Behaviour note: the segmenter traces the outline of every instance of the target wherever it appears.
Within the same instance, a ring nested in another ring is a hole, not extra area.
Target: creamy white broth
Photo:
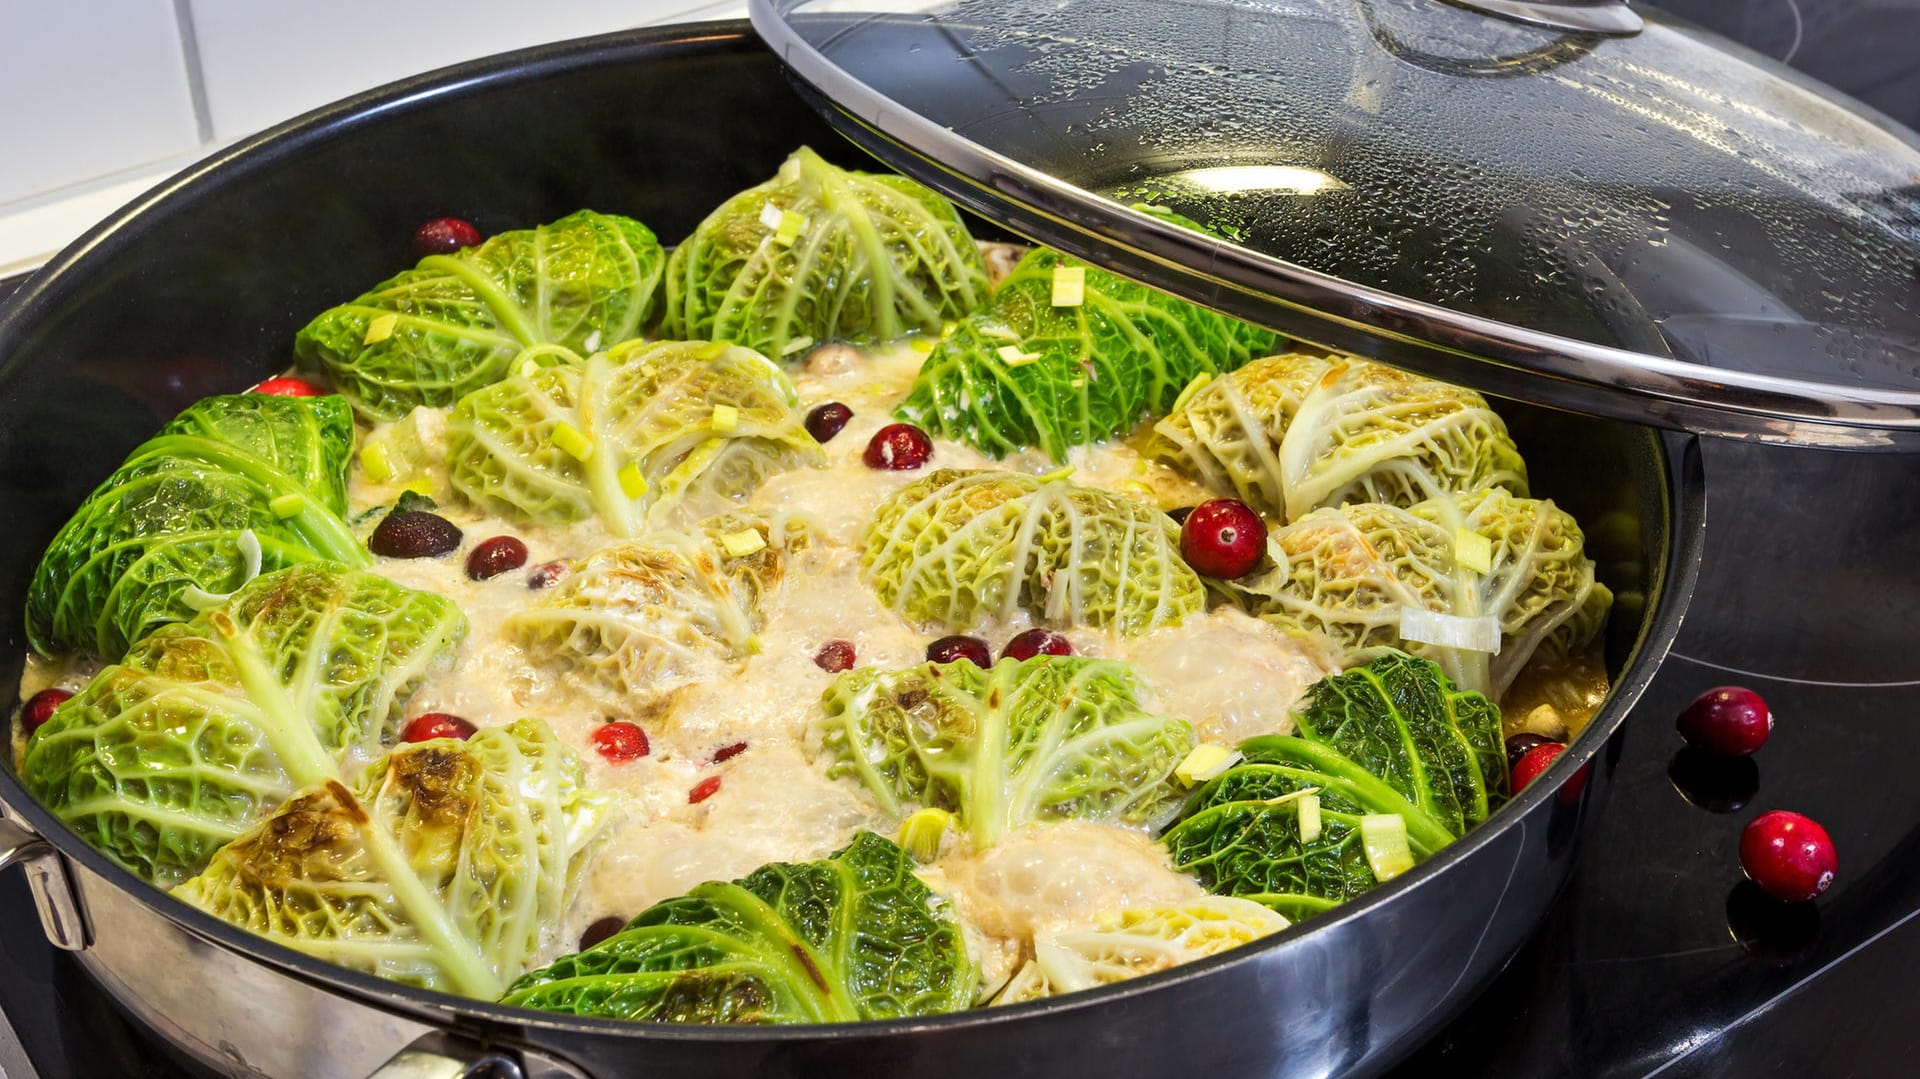
[[[591,863],[564,927],[548,941],[540,963],[576,949],[582,929],[607,915],[625,918],[708,879],[734,879],[765,863],[823,858],[864,828],[892,836],[898,826],[854,780],[828,778],[811,735],[832,677],[811,658],[828,639],[852,641],[859,665],[898,668],[922,662],[927,642],[947,630],[909,624],[884,608],[860,572],[864,530],[882,500],[934,467],[1001,468],[1044,474],[1059,466],[1034,452],[997,462],[960,443],[936,439],[933,460],[920,471],[880,471],[865,466],[861,452],[907,390],[926,353],[909,345],[868,353],[832,344],[813,351],[792,374],[804,408],[835,399],[855,414],[826,448],[827,465],[770,476],[744,508],[803,515],[817,537],[794,560],[764,607],[757,649],[731,676],[686,687],[656,709],[626,715],[551,660],[537,660],[502,631],[506,618],[544,596],[527,586],[527,570],[548,561],[576,559],[615,541],[594,521],[566,528],[528,526],[477,513],[447,490],[443,465],[373,485],[356,464],[348,495],[355,513],[390,502],[422,478],[464,536],[459,551],[437,559],[379,559],[376,570],[403,584],[444,594],[461,606],[473,627],[449,668],[423,680],[407,712],[451,711],[482,727],[538,716],[581,756],[589,784],[620,796],[620,816]],[[1019,832],[983,853],[954,842],[923,875],[936,890],[952,896],[989,990],[1012,974],[1035,931],[1090,928],[1104,911],[1203,895],[1197,882],[1169,867],[1164,851],[1141,832],[1115,825],[1075,823]],[[1133,662],[1147,706],[1192,722],[1203,740],[1232,743],[1253,734],[1290,731],[1289,709],[1308,684],[1333,669],[1327,658],[1239,611],[1221,609],[1129,642],[1087,627],[1065,629],[1077,652]],[[1156,505],[1193,504],[1204,492],[1118,441],[1074,452],[1074,479]],[[475,544],[495,535],[517,535],[531,551],[526,568],[481,583],[466,579],[463,559]],[[651,744],[647,757],[614,765],[593,752],[592,731],[611,718],[640,722]],[[443,416],[424,409],[405,422],[427,461],[445,462]],[[996,646],[1032,623],[1023,615],[973,630]],[[711,776],[721,777],[718,791],[695,805],[691,788]],[[741,742],[747,748],[717,764],[715,751]],[[388,440],[392,425],[380,425],[362,439]]]

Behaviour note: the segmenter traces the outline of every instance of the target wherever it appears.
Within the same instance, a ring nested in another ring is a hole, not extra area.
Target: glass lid
[[[1164,289],[1323,346],[1358,352],[1497,393],[1579,411],[1725,436],[1847,448],[1920,449],[1920,137],[1863,106],[1704,32],[1615,2],[1351,0],[752,0],[753,23],[837,127],[894,166],[1012,229]],[[1203,234],[1137,208],[1142,202],[1174,210],[1209,229]]]

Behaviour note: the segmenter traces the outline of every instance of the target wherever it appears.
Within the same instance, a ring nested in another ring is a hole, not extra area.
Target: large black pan
[[[1617,686],[1605,708],[1549,776],[1443,854],[1368,896],[1250,948],[1102,991],[933,1019],[806,1028],[714,1029],[552,1017],[403,988],[299,956],[175,903],[90,850],[0,770],[0,798],[10,810],[0,860],[26,862],[52,938],[70,948],[119,1001],[198,1063],[237,1075],[367,1075],[418,1039],[464,1060],[501,1047],[535,1074],[612,1076],[853,1075],[895,1076],[1368,1074],[1402,1056],[1485,984],[1531,931],[1564,882],[1582,824],[1605,798],[1614,736],[1672,641],[1691,584],[1703,527],[1703,488],[1694,447],[1652,430],[1508,403],[1502,406],[1539,488],[1587,521],[1601,576],[1620,594],[1606,643]],[[8,517],[0,533],[0,611],[17,612],[39,549],[83,496],[135,444],[193,398],[241,388],[286,365],[294,332],[313,314],[409,261],[406,239],[419,220],[455,212],[492,231],[548,220],[583,206],[636,215],[674,242],[725,195],[764,178],[801,142],[855,164],[860,159],[791,91],[774,59],[739,22],[635,32],[527,51],[423,76],[328,108],[220,154],[142,198],[59,256],[0,311],[0,482]],[[0,646],[0,690],[14,686],[23,642],[18,616],[8,613]]]

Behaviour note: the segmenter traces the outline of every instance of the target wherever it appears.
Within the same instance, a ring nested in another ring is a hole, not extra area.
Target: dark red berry
[[[962,635],[950,635],[931,642],[927,647],[926,656],[929,661],[937,663],[950,663],[964,660],[983,668],[992,667],[993,661],[988,643],[978,638]]]
[[[39,691],[26,701],[21,713],[21,723],[25,734],[31,735],[51,718],[58,706],[75,696],[71,691],[57,688],[50,688]]]
[[[1745,875],[1770,896],[1788,903],[1815,899],[1830,887],[1838,868],[1836,849],[1829,835],[1819,824],[1797,813],[1775,810],[1759,815],[1744,828],[1739,843],[1740,862]]]
[[[807,413],[804,423],[806,429],[819,443],[824,443],[834,438],[842,430],[853,415],[852,410],[841,402],[828,402],[816,406]]]
[[[1505,746],[1510,768],[1518,764],[1519,760],[1528,752],[1541,745],[1556,744],[1553,740],[1530,732],[1521,732],[1505,739]]]
[[[840,639],[833,639],[823,644],[813,657],[815,664],[828,673],[839,673],[850,669],[855,665],[856,655],[854,646],[851,642]]]
[[[1263,522],[1251,508],[1237,499],[1214,499],[1195,506],[1182,524],[1181,545],[1183,557],[1194,570],[1203,575],[1221,579],[1238,578],[1252,571],[1258,564],[1264,552],[1267,535]]]
[[[1167,514],[1177,524],[1183,524],[1193,511],[1194,507],[1179,507],[1165,511]]]
[[[580,940],[580,950],[589,949],[618,933],[627,925],[627,919],[617,916],[607,916],[596,920],[583,931]]]
[[[378,556],[397,558],[437,557],[452,552],[460,545],[463,532],[443,517],[425,510],[397,510],[387,514],[369,538],[368,549]]]
[[[697,804],[706,800],[720,789],[723,777],[719,775],[712,775],[703,779],[690,789],[688,797],[689,804]]]
[[[414,234],[413,243],[417,255],[422,258],[433,255],[445,255],[481,243],[482,237],[479,231],[471,224],[461,219],[452,217],[441,217],[429,221],[419,227]]]
[[[1511,768],[1511,789],[1516,795],[1548,769],[1554,760],[1566,750],[1564,745],[1548,742],[1527,750]]]
[[[1072,644],[1064,636],[1046,629],[1036,628],[1021,633],[1010,639],[1003,649],[1001,659],[1026,660],[1038,655],[1065,656],[1073,654]]]
[[[551,561],[534,568],[527,576],[527,586],[531,589],[544,589],[557,583],[570,571],[566,561]]]
[[[910,424],[896,423],[881,428],[871,439],[863,454],[863,461],[871,468],[882,470],[917,470],[929,460],[933,452],[933,442],[925,432]]]
[[[603,725],[593,731],[592,740],[597,753],[611,763],[622,763],[647,756],[650,751],[649,740],[641,727],[629,721],[614,721]]]
[[[442,738],[468,739],[476,733],[476,725],[454,714],[434,712],[417,716],[406,725],[401,734],[401,740],[408,743],[417,743]]]
[[[1680,714],[1676,725],[1680,734],[1689,744],[1711,752],[1732,756],[1748,756],[1765,745],[1773,726],[1773,719],[1765,700],[1752,690],[1736,686],[1722,686],[1708,691],[1689,704]]]
[[[473,580],[486,580],[524,565],[528,557],[528,550],[524,542],[514,537],[502,535],[490,538],[475,546],[468,556],[466,562],[466,575]]]
[[[249,392],[267,395],[298,397],[312,397],[325,395],[325,391],[301,379],[292,377],[276,377],[265,380],[253,387]]]
[[[747,747],[747,742],[738,742],[721,747],[714,752],[711,759],[713,763],[717,764],[729,760],[745,751]]]

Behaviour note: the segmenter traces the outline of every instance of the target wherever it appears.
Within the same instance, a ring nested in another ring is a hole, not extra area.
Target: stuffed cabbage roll
[[[1201,385],[1153,428],[1146,450],[1217,492],[1234,494],[1264,514],[1292,522],[1314,509],[1352,502],[1377,502],[1404,507],[1429,498],[1500,486],[1522,496],[1527,494],[1526,468],[1503,422],[1478,393],[1359,358],[1295,352],[1261,359]]]
[[[1010,472],[938,470],[903,487],[880,506],[866,534],[863,565],[882,602],[907,619],[969,630],[988,620],[1005,621],[1024,609],[1039,623],[1056,627],[1095,626],[1133,637],[1205,609],[1205,587],[1180,555],[1178,526],[1164,513],[1104,490]]]
[[[610,801],[583,790],[580,764],[540,720],[521,719],[506,727],[482,729],[467,740],[445,738],[399,746],[364,772],[351,788],[333,779],[305,789],[214,856],[204,872],[175,889],[174,896],[264,938],[343,967],[409,984],[490,1000],[522,973],[557,931],[578,884],[585,857],[609,818]]]
[[[295,790],[337,778],[348,755],[371,758],[390,734],[406,696],[421,677],[446,660],[468,628],[462,612],[441,596],[402,587],[374,574],[321,564],[309,564],[261,576],[189,622],[167,625],[136,644],[119,664],[105,668],[30,737],[19,773],[31,792],[99,850],[146,879],[167,887],[201,871],[215,851],[253,826]]]
[[[370,559],[345,522],[345,478],[354,443],[351,411],[337,395],[303,398],[242,394],[206,398],[191,406],[129,456],[119,469],[89,495],[46,548],[29,587],[26,616],[29,642],[42,656],[76,648],[112,661],[138,639],[167,623],[184,621],[262,572],[318,560],[364,566]]]
[[[1498,697],[1533,657],[1568,659],[1587,647],[1605,623],[1612,593],[1597,579],[1578,524],[1550,501],[1519,497],[1497,487],[1463,495],[1430,499],[1406,509],[1371,502],[1318,510],[1271,532],[1268,546],[1277,558],[1249,576],[1224,583],[1255,614],[1286,629],[1323,635],[1344,650],[1363,655],[1376,648],[1399,648],[1434,659],[1461,686]]]
[[[819,862],[767,864],[739,881],[701,883],[687,895],[652,906],[607,940],[521,978],[501,1000],[505,1004],[573,1014],[653,1021],[718,1024],[815,1023],[928,1015],[965,1009],[972,1001],[978,980],[950,906],[921,883],[906,852],[882,837],[862,831],[848,847]]]
[[[708,216],[674,252],[667,270],[665,332],[683,339],[730,341],[779,360],[832,340],[867,346],[938,328],[979,305],[989,293],[984,260],[953,205],[927,188],[902,176],[842,170],[804,147],[788,158],[771,180],[733,196]]]
[[[964,319],[935,346],[896,414],[932,432],[969,443],[997,458],[1034,446],[1063,463],[1070,449],[1122,434],[1147,415],[1165,412],[1195,377],[1228,372],[1272,348],[1277,335],[1044,249],[1035,249],[1024,256],[984,309]]]
[[[721,343],[631,341],[583,360],[556,352],[524,359],[505,380],[462,397],[449,420],[451,484],[487,512],[555,525],[597,517],[613,536],[636,536],[653,523],[690,523],[747,498],[771,472],[824,463],[824,452],[806,430],[794,388],[782,372],[757,352]]]
[[[979,847],[989,846],[1008,830],[1036,822],[1088,819],[1155,829],[1176,815],[1182,794],[1171,777],[1196,742],[1192,727],[1183,720],[1153,715],[1140,706],[1130,670],[1123,663],[1080,657],[1039,656],[1025,661],[1004,659],[986,671],[969,662],[931,663],[894,672],[865,667],[840,675],[824,697],[823,752],[830,755],[829,775],[857,778],[888,814],[900,816],[909,804],[948,810]]]
[[[666,255],[652,232],[637,220],[583,210],[547,225],[501,233],[474,247],[422,259],[417,266],[375,286],[363,296],[319,314],[296,338],[296,355],[304,366],[324,371],[360,414],[375,420],[396,420],[417,405],[446,406],[473,390],[499,381],[522,351],[553,344],[583,354],[638,336],[654,309]]]

